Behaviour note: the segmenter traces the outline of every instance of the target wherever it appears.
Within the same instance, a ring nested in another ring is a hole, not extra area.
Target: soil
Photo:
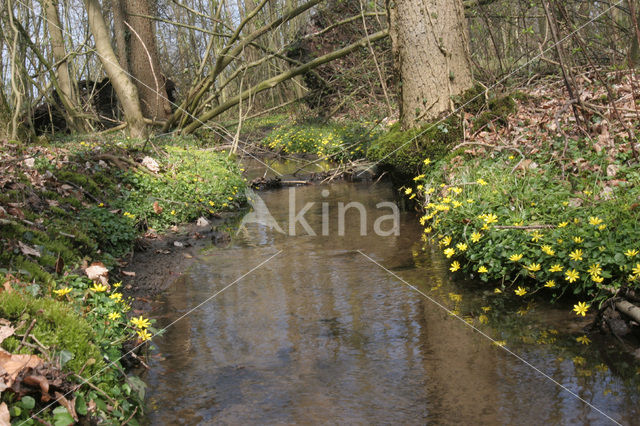
[[[125,294],[135,299],[133,306],[135,312],[149,311],[154,298],[179,280],[199,256],[201,250],[212,245],[226,245],[230,240],[230,235],[221,230],[230,219],[237,217],[238,212],[221,215],[215,218],[207,219],[209,223],[205,225],[194,223],[174,227],[161,234],[151,231],[147,233],[137,241],[136,249],[128,259],[121,262],[120,273]]]

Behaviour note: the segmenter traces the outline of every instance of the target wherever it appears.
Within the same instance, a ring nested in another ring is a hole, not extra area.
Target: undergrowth
[[[3,146],[1,150],[12,158],[34,158],[31,165],[18,164],[0,179],[0,276],[6,290],[0,294],[0,316],[16,324],[16,334],[24,333],[32,321],[34,325],[29,335],[43,344],[41,348],[20,344],[22,339],[13,335],[2,342],[2,347],[9,352],[34,353],[51,360],[76,384],[89,377],[94,387],[83,386],[74,392],[76,412],[104,424],[118,424],[130,418],[129,424],[137,424],[134,414],[143,416],[144,383],[136,377],[125,373],[125,366],[119,360],[126,348],[145,342],[155,332],[150,321],[141,317],[128,320],[131,302],[120,292],[119,283],[101,284],[78,274],[84,264],[101,260],[109,269],[116,265],[117,259],[131,250],[135,239],[150,228],[161,231],[171,226],[238,208],[244,201],[245,182],[236,163],[225,154],[201,148],[201,142],[192,138],[173,138],[156,141],[143,152],[144,142],[127,139],[99,140],[87,138],[59,140],[47,147]],[[15,394],[3,391],[3,401],[8,404],[13,420],[34,423],[29,417],[47,405],[28,395],[18,399]],[[63,406],[55,406],[37,416],[56,424],[68,424],[70,414]],[[158,173],[149,170],[138,162],[147,155],[157,161]]]

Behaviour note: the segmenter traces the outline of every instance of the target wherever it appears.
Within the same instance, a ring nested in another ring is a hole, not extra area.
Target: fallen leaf
[[[209,225],[209,221],[205,218],[203,217],[201,217],[197,220],[196,225],[199,227],[205,227]]]
[[[11,426],[9,409],[8,408],[5,402],[0,403],[0,426]]]
[[[46,402],[52,399],[49,394],[49,382],[45,376],[34,374],[23,378],[22,383],[31,386],[35,387],[39,387],[41,391],[41,401]]]
[[[126,271],[122,270],[121,272],[124,276],[135,277],[136,275],[136,273],[134,272]]]
[[[156,200],[153,204],[153,209],[156,214],[161,214],[163,210],[163,209]]]
[[[24,255],[30,256],[41,257],[41,253],[37,250],[25,244],[18,240],[18,244],[21,251]]]
[[[34,369],[43,364],[43,360],[36,355],[20,354],[12,354],[0,348],[0,376],[7,387],[10,387],[14,382],[22,370],[29,368],[34,368]]]
[[[15,331],[16,330],[12,327],[7,325],[2,325],[4,326],[0,326],[0,344],[7,338],[13,335]]]
[[[25,166],[28,168],[34,168],[35,164],[35,158],[31,157],[30,158],[26,158],[24,161]]]
[[[58,255],[55,266],[55,270],[56,274],[61,275],[63,271],[64,265],[64,261],[60,255]]]

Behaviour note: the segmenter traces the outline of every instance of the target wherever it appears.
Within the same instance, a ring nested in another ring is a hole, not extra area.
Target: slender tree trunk
[[[148,135],[141,108],[137,88],[132,82],[127,74],[121,67],[111,45],[110,35],[105,22],[98,0],[85,0],[89,25],[94,37],[97,52],[99,56],[104,69],[110,79],[124,112],[125,118],[128,124],[130,135],[135,138],[146,138]]]
[[[112,3],[113,18],[114,24],[114,37],[116,44],[116,50],[119,62],[120,65],[125,72],[130,73],[129,60],[128,55],[127,30],[125,24],[125,9],[124,0],[113,0]]]
[[[48,31],[51,41],[52,51],[54,63],[57,70],[58,89],[58,94],[67,113],[66,121],[69,127],[75,131],[85,131],[86,129],[81,118],[79,118],[80,113],[80,109],[76,101],[74,86],[70,75],[61,22],[58,11],[59,0],[44,0],[44,6]]]
[[[432,120],[453,107],[452,96],[458,95],[472,86],[471,67],[468,45],[468,35],[462,0],[387,0],[387,8],[389,16],[389,30],[391,37],[396,70],[402,81],[400,89],[400,119],[405,128],[413,127],[423,121]]]

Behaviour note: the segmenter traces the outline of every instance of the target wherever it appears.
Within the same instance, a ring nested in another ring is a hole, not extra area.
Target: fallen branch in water
[[[628,316],[640,324],[640,308],[625,300],[620,300],[615,302],[615,306],[617,310],[624,314]]]

